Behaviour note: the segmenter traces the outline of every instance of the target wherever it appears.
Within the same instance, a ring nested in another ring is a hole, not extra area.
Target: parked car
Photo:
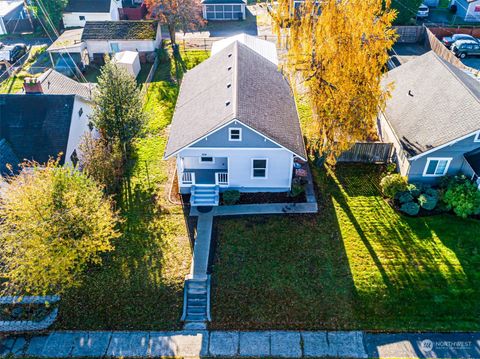
[[[451,47],[456,41],[461,40],[469,40],[476,41],[478,42],[479,40],[470,35],[466,34],[455,34],[453,35],[448,37],[444,37],[442,38],[442,42],[447,48],[451,48]]]
[[[480,55],[480,44],[478,41],[466,40],[457,40],[453,45],[451,49],[454,54],[458,57],[462,59],[467,57],[468,56],[476,56]]]
[[[26,45],[22,43],[17,43],[19,44],[9,45],[4,45],[0,46],[0,61],[7,61],[13,64],[14,63],[19,60],[22,56],[26,54],[27,50],[27,46]]]
[[[427,5],[423,4],[421,5],[420,5],[419,9],[418,9],[416,17],[420,19],[424,19],[428,17],[429,15],[429,8]]]

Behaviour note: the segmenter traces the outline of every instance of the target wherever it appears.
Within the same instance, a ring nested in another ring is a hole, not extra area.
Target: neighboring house
[[[243,192],[285,192],[291,189],[294,161],[299,160],[306,161],[306,154],[294,98],[288,82],[274,64],[242,43],[236,41],[186,73],[182,82],[173,118],[164,158],[176,158],[179,189],[181,193],[191,193],[191,205],[218,205],[219,192],[228,189],[234,189]]]
[[[26,94],[12,94],[0,95],[0,176],[11,173],[5,165],[10,164],[14,170],[18,170],[18,164],[24,160],[34,160],[40,163],[45,163],[50,157],[55,158],[62,152],[60,163],[76,163],[78,156],[76,150],[83,134],[89,130],[89,121],[88,117],[92,107],[79,96],[75,95],[54,95],[41,93],[40,83],[33,80],[33,83],[25,84]]]
[[[119,10],[122,6],[121,0],[69,0],[63,12],[63,22],[65,28],[74,27],[83,27],[87,21],[115,21],[120,19]]]
[[[242,33],[243,34],[236,35],[217,41],[213,42],[211,50],[211,55],[215,55],[217,53],[221,51],[235,41],[239,41],[267,59],[276,65],[278,65],[278,55],[277,57],[276,43],[260,39],[258,37],[249,35]]]
[[[401,174],[407,176],[410,182],[435,183],[443,176],[462,173],[477,181],[480,174],[480,159],[478,153],[480,149],[480,82],[431,51],[388,72],[383,81],[384,85],[394,82],[392,96],[387,102],[386,108],[379,116],[379,130],[382,141],[394,143],[396,160]]]
[[[125,20],[123,21],[103,21],[87,22],[83,30],[82,39],[85,43],[90,59],[94,59],[101,62],[105,54],[110,54],[125,51],[135,51],[141,54],[149,53],[154,51],[160,47],[162,39],[160,26],[157,21],[133,21]]]
[[[0,35],[12,33],[18,33],[30,31],[33,31],[32,22],[28,19],[28,15],[24,7],[24,0],[0,0]]]
[[[480,0],[454,0],[453,2],[457,7],[456,16],[467,22],[480,22]]]
[[[79,69],[81,70],[84,65],[88,65],[89,59],[85,43],[81,40],[83,32],[83,28],[77,29],[67,30],[62,33],[47,49],[53,68],[62,73],[71,76],[78,75]]]
[[[246,20],[246,1],[240,0],[202,0],[202,4],[203,16],[206,20]]]
[[[90,103],[92,102],[92,92],[95,88],[95,84],[89,83],[81,83],[74,80],[52,69],[49,69],[43,73],[36,79],[38,84],[40,85],[39,91],[45,94],[66,95],[75,95],[79,97],[79,100]],[[27,84],[24,84],[24,93],[26,88],[28,88]],[[90,108],[86,112],[91,113]]]

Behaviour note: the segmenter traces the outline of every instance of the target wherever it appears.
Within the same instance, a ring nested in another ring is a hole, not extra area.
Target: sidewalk
[[[454,333],[450,334],[438,333],[375,334],[356,331],[344,332],[260,331],[262,332],[181,331],[179,332],[53,332],[49,334],[30,337],[13,336],[0,339],[0,355],[26,356],[58,358],[63,357],[183,357],[188,358],[212,356],[231,357],[272,357],[295,358],[335,357],[358,358],[480,358],[480,333]]]

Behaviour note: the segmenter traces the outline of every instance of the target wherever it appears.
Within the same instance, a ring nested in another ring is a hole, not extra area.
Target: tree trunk
[[[172,46],[173,48],[175,44],[176,46],[176,35],[175,37],[176,32],[175,25],[171,23],[168,24],[168,29],[171,41]]]

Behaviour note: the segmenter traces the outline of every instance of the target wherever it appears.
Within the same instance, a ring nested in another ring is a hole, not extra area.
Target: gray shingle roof
[[[74,102],[74,95],[16,94],[0,95],[0,137],[8,141],[14,153],[20,161],[33,159],[41,163],[46,162],[51,157],[55,157],[61,152],[65,154],[67,145]],[[61,163],[65,162],[63,157]]]
[[[459,69],[440,58],[432,51],[431,51],[388,72],[383,81],[384,85],[393,82],[395,87],[384,111],[385,116],[395,132],[407,154],[413,156],[447,143],[480,129],[480,82],[476,81]]]
[[[93,85],[85,83],[80,83],[52,69],[49,69],[41,75],[38,79],[42,86],[43,94],[76,95],[80,96],[86,99],[91,99],[91,92]]]
[[[183,79],[173,118],[170,134],[165,153],[165,157],[169,156],[234,119],[238,120],[300,156],[306,158],[305,149],[294,98],[288,82],[275,65],[243,44],[236,41],[188,72]]]
[[[0,141],[0,177],[6,175],[10,175],[12,171],[18,170],[17,166],[20,162],[18,158],[9,144],[3,137]],[[11,170],[6,166],[11,164]]]
[[[111,0],[69,0],[69,1],[64,10],[64,12],[80,12],[97,13],[101,13],[110,12]]]
[[[156,40],[158,21],[153,21],[141,20],[137,21],[131,20],[121,20],[119,21],[87,21],[84,27],[82,37],[82,41],[87,40]]]

